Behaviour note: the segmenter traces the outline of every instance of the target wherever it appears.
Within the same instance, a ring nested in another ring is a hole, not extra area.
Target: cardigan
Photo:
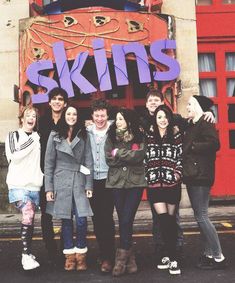
[[[145,176],[149,187],[161,187],[159,188],[168,187],[173,187],[180,183],[182,176],[182,137],[179,131],[175,131],[173,138],[173,143],[168,142],[166,138],[167,137],[163,137],[160,143],[157,142],[151,132],[146,132],[146,148],[147,146],[145,161]]]

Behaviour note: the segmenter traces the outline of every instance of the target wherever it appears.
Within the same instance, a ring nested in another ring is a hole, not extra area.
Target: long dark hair
[[[156,122],[156,118],[159,111],[163,111],[165,114],[169,124],[167,127],[166,131],[166,135],[165,137],[168,142],[173,143],[174,137],[174,127],[173,118],[173,114],[171,110],[168,106],[164,105],[159,105],[161,106],[158,106],[153,115],[154,119],[153,129],[154,137],[158,143],[160,143],[162,139]]]
[[[77,108],[73,106],[67,106],[63,111],[60,119],[58,122],[57,127],[57,131],[59,135],[60,138],[62,138],[66,139],[68,136],[69,126],[66,122],[65,117],[66,112],[69,107],[73,107],[77,112],[77,121],[73,128],[71,137],[71,141],[73,140],[76,135],[78,135],[85,139],[86,139],[87,135],[86,129],[85,126],[85,121],[80,118],[78,114],[79,112]]]
[[[143,134],[140,130],[140,121],[135,110],[124,108],[118,108],[116,114],[120,113],[123,117],[127,124],[127,129],[129,133],[133,135],[133,139],[132,142],[135,143],[141,143],[143,140]],[[116,128],[117,130],[116,122],[116,118],[115,120],[108,130],[108,135],[112,142],[115,143],[116,141]]]

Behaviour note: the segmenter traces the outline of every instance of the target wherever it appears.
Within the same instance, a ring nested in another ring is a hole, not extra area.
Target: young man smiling
[[[57,124],[65,107],[67,106],[68,99],[68,95],[66,91],[61,88],[57,87],[53,89],[48,93],[49,99],[49,103],[50,109],[45,115],[40,118],[39,123],[39,128],[41,148],[41,168],[44,173],[44,164],[46,148],[48,139],[51,131],[56,130]],[[56,243],[54,237],[54,232],[53,227],[52,216],[46,213],[46,204],[47,204],[44,185],[42,187],[40,193],[41,222],[43,240],[44,240],[46,248],[48,252],[48,256],[50,261],[55,262],[57,255],[57,250]]]
[[[115,230],[113,216],[114,205],[112,191],[105,188],[105,186],[108,170],[108,166],[105,159],[104,145],[107,137],[107,132],[109,128],[110,124],[108,113],[109,113],[110,105],[103,99],[94,100],[91,106],[93,124],[87,127],[87,130],[90,138],[93,158],[94,162],[94,172],[93,193],[93,197],[89,200],[94,214],[93,218],[94,230],[99,248],[100,256],[99,260],[101,265],[100,269],[102,273],[108,273],[112,271],[112,268],[115,250]]]

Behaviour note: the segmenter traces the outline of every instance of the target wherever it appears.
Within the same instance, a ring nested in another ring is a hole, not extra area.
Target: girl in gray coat
[[[45,190],[48,203],[47,212],[58,218],[62,219],[62,235],[64,246],[63,252],[66,259],[64,268],[67,270],[87,270],[86,260],[87,246],[86,240],[87,228],[87,216],[92,216],[92,212],[89,203],[88,198],[92,197],[93,177],[93,163],[90,142],[86,132],[84,124],[79,121],[78,116],[78,112],[76,108],[70,106],[64,112],[58,125],[58,132],[51,132],[47,145],[45,160]],[[76,241],[74,246],[73,239],[73,215],[75,215],[76,223]]]

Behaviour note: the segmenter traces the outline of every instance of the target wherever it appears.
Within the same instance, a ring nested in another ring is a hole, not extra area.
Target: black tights
[[[167,213],[162,213],[158,215],[159,217],[160,227],[163,239],[164,239],[165,247],[166,252],[167,252],[166,256],[169,256],[171,261],[173,261],[177,259],[176,256],[176,248],[177,232],[177,228],[176,219],[175,215],[170,215]]]

